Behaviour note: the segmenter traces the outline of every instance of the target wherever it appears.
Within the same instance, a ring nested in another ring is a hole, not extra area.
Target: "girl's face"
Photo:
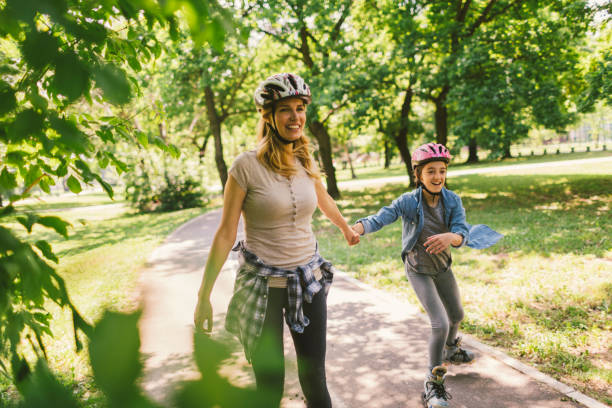
[[[301,98],[288,98],[278,102],[274,114],[278,132],[283,139],[291,141],[295,141],[299,139],[303,136],[303,130],[306,120],[306,106]]]
[[[433,161],[425,164],[421,173],[420,180],[425,186],[428,190],[434,193],[440,192],[445,183],[447,168],[447,164],[443,162],[439,161]]]

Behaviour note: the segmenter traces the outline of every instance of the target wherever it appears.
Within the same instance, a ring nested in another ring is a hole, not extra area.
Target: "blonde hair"
[[[297,172],[297,169],[286,152],[283,144],[273,134],[275,131],[270,123],[274,111],[273,106],[269,105],[260,109],[261,117],[257,129],[257,134],[258,146],[256,155],[258,160],[266,167],[276,173],[286,177],[294,176]],[[308,140],[303,134],[300,138],[293,143],[293,154],[299,161],[304,168],[308,176],[313,179],[318,179],[321,175],[312,157]]]

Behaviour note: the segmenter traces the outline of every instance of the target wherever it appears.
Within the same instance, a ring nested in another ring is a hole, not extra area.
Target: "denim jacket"
[[[356,221],[362,223],[366,234],[377,231],[384,226],[394,222],[398,217],[402,217],[403,228],[402,235],[402,249],[401,256],[403,261],[408,252],[412,250],[423,229],[423,206],[422,187],[418,187],[416,190],[402,194],[389,205],[380,209],[377,214],[366,217]],[[472,226],[466,222],[465,211],[459,196],[446,188],[442,188],[441,195],[444,206],[444,219],[449,231],[461,235],[463,240],[460,246],[466,245],[472,248],[481,249],[494,245],[503,235],[482,224]]]

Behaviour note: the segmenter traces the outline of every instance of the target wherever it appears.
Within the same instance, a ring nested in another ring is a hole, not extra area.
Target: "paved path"
[[[327,363],[329,386],[335,408],[366,408],[419,407],[423,377],[426,369],[426,341],[429,331],[425,318],[415,307],[386,293],[376,290],[339,273],[329,295],[328,352]],[[168,237],[164,244],[156,249],[141,277],[144,311],[141,321],[142,350],[145,355],[145,376],[143,384],[149,395],[168,406],[169,397],[179,381],[197,376],[191,359],[192,317],[203,268],[221,214],[218,210],[201,216],[185,224]],[[478,361],[470,366],[450,368],[447,383],[453,396],[452,407],[487,408],[521,407],[538,408],[580,407],[585,406],[567,398],[565,394],[581,399],[594,408],[605,406],[582,396],[566,386],[563,393],[533,378],[539,374],[546,382],[550,379],[498,352],[468,338],[468,343],[478,351]],[[225,312],[232,289],[236,261],[233,253],[221,273],[212,296],[217,337],[229,343],[235,351],[232,362],[223,372],[241,386],[253,385],[253,377],[238,344],[222,330]],[[286,328],[287,378],[283,408],[304,407],[295,372],[295,358]],[[532,370],[531,375],[527,375],[510,365],[528,372]]]

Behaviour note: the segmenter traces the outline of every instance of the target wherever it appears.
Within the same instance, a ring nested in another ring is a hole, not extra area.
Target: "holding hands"
[[[363,225],[361,222],[356,222],[351,228],[353,231],[359,235],[363,235],[365,232]]]
[[[358,234],[352,227],[344,230],[343,231],[344,236],[349,246],[357,245],[360,241],[360,234]]]

